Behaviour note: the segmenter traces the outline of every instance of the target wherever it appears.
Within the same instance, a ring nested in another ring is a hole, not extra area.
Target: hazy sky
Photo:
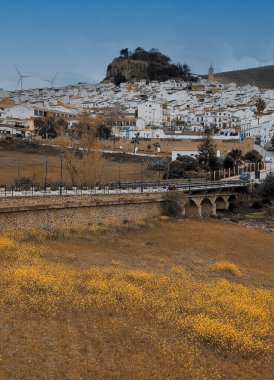
[[[57,86],[76,83],[81,81],[98,82],[104,78],[107,65],[119,52],[121,48],[133,49],[139,46],[149,49],[154,47],[169,55],[175,63],[180,62],[189,64],[194,73],[206,73],[211,61],[217,71],[221,71],[265,65],[274,63],[274,34],[273,30],[274,4],[273,0],[121,0],[0,0],[0,88],[15,89],[18,78],[13,65],[17,65],[23,74],[34,76],[24,80],[24,88],[46,86],[42,79],[49,79],[59,72],[56,82]]]

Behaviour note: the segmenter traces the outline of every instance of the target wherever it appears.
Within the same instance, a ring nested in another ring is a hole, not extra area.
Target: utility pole
[[[20,163],[18,159],[17,164],[17,180],[19,184],[20,172]]]
[[[62,197],[62,193],[63,177],[63,162],[64,152],[61,152],[60,155],[60,194]]]
[[[46,191],[47,183],[48,167],[48,156],[45,156],[45,177],[44,188]]]
[[[120,157],[119,164],[119,168],[118,166],[119,174],[119,190],[121,187],[121,159]]]
[[[143,160],[141,163],[141,192],[143,192]]]

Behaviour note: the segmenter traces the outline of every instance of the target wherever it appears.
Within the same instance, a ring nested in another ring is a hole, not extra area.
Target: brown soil
[[[99,233],[92,236],[69,240],[69,244],[59,241],[50,242],[50,246],[55,250],[54,258],[59,262],[64,261],[64,247],[67,254],[79,268],[87,268],[92,265],[103,266],[109,266],[113,260],[117,260],[129,268],[142,269],[159,273],[168,272],[174,266],[183,266],[187,271],[204,280],[218,276],[211,270],[210,265],[216,261],[232,261],[246,274],[237,281],[248,286],[258,286],[268,288],[274,286],[274,262],[273,258],[274,240],[274,234],[244,227],[240,227],[236,224],[217,221],[198,221],[185,219],[178,221],[160,222],[154,223],[145,228],[134,229],[126,224],[119,228],[110,229],[105,233]],[[49,259],[53,258],[52,253]]]
[[[36,154],[31,154],[20,152],[0,151],[0,163],[1,167],[0,174],[0,184],[14,184],[17,178],[26,177],[31,178],[34,182],[43,184],[45,182],[46,164],[46,159],[44,155]],[[142,163],[126,161],[119,162],[109,159],[103,158],[102,182],[105,183],[123,181],[141,181],[141,170],[142,174],[143,180],[158,180],[159,172],[148,170],[148,162]],[[48,159],[48,169],[47,182],[60,182],[60,158],[51,155]],[[64,162],[63,167],[63,178],[67,185],[71,183],[69,175]]]
[[[158,379],[271,379],[271,364],[262,362],[249,361],[236,355],[227,356],[206,346],[199,347],[202,354],[191,366],[183,359],[176,356],[178,346],[182,351],[183,337],[177,335],[176,329],[169,328],[159,325],[156,330],[153,320],[123,312],[116,314],[94,310],[92,313],[83,313],[79,315],[64,315],[60,318],[32,317],[26,315],[19,317],[6,313],[1,316],[0,379]],[[115,261],[128,268],[141,269],[156,273],[165,273],[175,266],[182,266],[195,277],[204,280],[223,277],[250,287],[273,288],[273,258],[274,234],[246,228],[230,223],[211,221],[184,220],[147,223],[143,226],[135,226],[125,225],[87,234],[70,231],[70,238],[62,238],[62,233],[57,240],[50,240],[47,244],[49,253],[47,259],[52,262],[66,264],[80,271],[93,266],[109,267]],[[219,275],[212,270],[211,264],[221,260],[233,261],[243,273],[243,277],[237,279],[229,275]],[[191,350],[191,345],[185,347],[186,356]]]

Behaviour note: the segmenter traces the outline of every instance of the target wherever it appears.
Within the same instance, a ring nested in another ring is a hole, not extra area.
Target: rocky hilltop
[[[117,85],[123,82],[127,82],[138,81],[142,79],[149,80],[154,80],[165,81],[169,79],[179,79],[196,81],[195,79],[191,74],[191,70],[189,66],[185,64],[184,65],[172,63],[170,57],[161,53],[158,49],[152,49],[147,51],[139,47],[132,52],[125,48],[120,51],[120,56],[115,58],[107,68],[106,77],[104,81],[111,82]]]

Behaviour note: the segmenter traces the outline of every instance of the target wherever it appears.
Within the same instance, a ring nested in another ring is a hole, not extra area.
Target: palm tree
[[[264,110],[266,107],[266,103],[260,96],[256,101],[255,105],[257,109],[257,112],[256,112],[258,119],[258,126],[259,124],[260,116],[262,115]]]
[[[261,97],[259,98],[258,98],[255,105],[256,105],[257,110],[257,114],[262,114],[264,110],[266,107],[266,103]]]
[[[137,151],[137,147],[139,144],[139,138],[140,134],[138,131],[135,135],[135,137],[132,141],[132,142],[134,145],[134,153],[138,152]]]

